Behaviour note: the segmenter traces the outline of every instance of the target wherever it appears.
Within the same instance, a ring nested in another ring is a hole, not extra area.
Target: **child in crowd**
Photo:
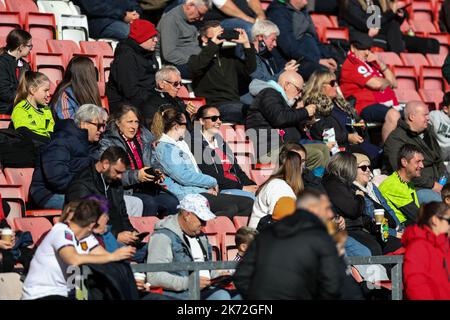
[[[450,206],[450,183],[446,183],[448,184],[445,184],[441,191],[442,202],[446,203],[445,204]]]
[[[47,76],[39,72],[27,71],[23,77],[21,78],[14,103],[15,106],[12,113],[11,119],[16,130],[29,137],[35,142],[48,144],[55,123],[52,114],[51,110],[47,105],[50,94],[50,81]]]
[[[434,130],[436,134],[439,145],[441,148],[441,154],[444,161],[450,161],[450,117],[448,113],[450,105],[450,92],[446,92],[443,98],[443,107],[439,110],[434,110],[429,113],[430,122],[433,126]]]
[[[257,230],[253,228],[244,226],[238,229],[235,236],[235,241],[238,251],[235,258],[234,257],[234,261],[241,261],[246,251],[252,242],[258,234]]]

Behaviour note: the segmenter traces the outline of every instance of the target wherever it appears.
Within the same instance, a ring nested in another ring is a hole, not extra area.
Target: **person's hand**
[[[295,60],[291,60],[285,64],[285,66],[284,70],[287,71],[297,71],[299,66],[296,62]]]
[[[363,128],[363,130],[366,126],[365,121],[363,119],[358,122],[362,124],[361,128]]]
[[[154,181],[159,184],[160,184],[164,182],[165,178],[165,176],[160,169],[155,169],[155,171],[154,169],[155,173],[159,175],[159,179],[158,181]]]
[[[14,236],[10,242],[9,242],[2,240],[0,240],[0,249],[5,250],[10,250],[14,247],[15,243],[15,238]]]
[[[138,239],[137,234],[136,232],[124,231],[122,232],[120,232],[117,237],[117,241],[122,243],[125,244],[130,244],[136,242]]]
[[[352,134],[348,134],[348,139],[349,143],[354,144],[359,144],[364,142],[364,139],[357,133],[350,133]]]
[[[139,292],[140,291],[147,291],[147,288],[145,284],[145,281],[139,281],[135,280],[136,286]]]
[[[369,28],[369,29],[368,33],[369,37],[373,38],[374,37],[377,35],[378,35],[380,29],[378,28]]]
[[[375,53],[371,52],[370,51],[367,57],[367,60],[366,61],[370,63],[375,62],[379,63],[378,62],[378,57]]]
[[[186,110],[191,116],[196,113],[197,109],[194,104],[191,103],[193,102],[188,102],[186,105]]]
[[[403,232],[398,232],[397,230],[396,237],[399,239],[401,239],[403,235]]]
[[[212,29],[212,36],[211,41],[217,45],[223,44],[222,43],[226,40],[222,39],[219,39],[218,37],[223,34],[224,30],[221,26],[219,26],[217,27]]]
[[[295,109],[300,109],[304,108],[304,102],[300,99],[298,99],[295,104]]]
[[[117,261],[127,260],[132,258],[134,255],[136,251],[136,248],[129,246],[124,246],[114,251],[111,255],[112,262]]]
[[[363,196],[364,198],[364,194],[363,191],[359,190],[356,190],[355,193],[355,195]]]
[[[437,192],[435,193],[440,193],[443,187],[442,185],[436,182],[434,182],[434,187],[433,185],[432,191]]]
[[[305,108],[308,113],[308,116],[311,117],[315,115],[316,109],[316,105],[312,104],[309,105],[305,107]]]
[[[240,38],[231,40],[231,41],[236,43],[241,44],[246,48],[250,48],[250,42],[248,38],[247,34],[244,29],[238,28],[233,29],[238,32],[239,32],[239,37]]]
[[[319,61],[319,65],[320,64],[328,68],[330,70],[328,71],[335,72],[336,70],[336,66],[329,60],[331,60],[335,61],[332,59],[320,59]]]
[[[138,172],[138,178],[139,182],[149,182],[154,181],[155,177],[152,175],[146,173],[145,170],[150,168],[148,167],[142,167]]]
[[[213,196],[217,196],[218,192],[218,186],[214,186],[216,187],[213,187],[207,190],[209,191],[206,191],[210,194],[215,195]]]
[[[326,144],[328,148],[330,152],[336,144],[336,142],[334,141],[330,141],[326,143]]]
[[[203,289],[211,285],[211,283],[210,278],[204,277],[199,277],[200,281],[200,289]]]
[[[336,222],[337,226],[338,226],[339,230],[345,230],[346,224],[345,225],[345,220],[343,216],[339,216],[339,217]]]
[[[335,68],[333,69],[336,70],[338,65],[337,66],[337,62],[332,58],[329,58],[328,60],[329,64],[333,67],[331,68]]]
[[[251,185],[247,186],[244,186],[243,189],[245,191],[253,193],[256,193],[257,189],[258,191],[258,186],[256,185]]]
[[[139,19],[139,14],[135,11],[129,12],[131,11],[127,11],[125,17],[123,18],[124,22],[129,23],[134,20]]]

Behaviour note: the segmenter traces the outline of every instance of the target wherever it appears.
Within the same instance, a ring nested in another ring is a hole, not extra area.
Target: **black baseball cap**
[[[350,35],[350,43],[359,50],[365,50],[370,49],[373,45],[373,39],[367,34],[360,32],[351,32]]]

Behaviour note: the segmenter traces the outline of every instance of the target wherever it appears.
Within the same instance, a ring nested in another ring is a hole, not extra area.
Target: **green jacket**
[[[417,189],[422,189],[427,188],[432,190],[434,183],[438,181],[440,177],[446,173],[446,169],[443,163],[439,146],[436,135],[432,126],[430,125],[424,132],[424,138],[422,139],[418,133],[411,131],[407,123],[403,119],[399,120],[397,128],[391,133],[385,143],[384,150],[384,156],[387,158],[385,162],[387,171],[390,173],[397,170],[398,155],[401,148],[404,144],[411,144],[416,146],[423,151],[424,161],[424,167],[422,170],[420,177],[413,179],[413,182]]]

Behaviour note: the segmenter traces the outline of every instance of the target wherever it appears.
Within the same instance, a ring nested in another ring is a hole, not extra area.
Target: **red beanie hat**
[[[134,40],[140,44],[146,41],[154,36],[158,34],[158,33],[153,23],[149,22],[150,21],[140,19],[136,19],[130,23],[130,30],[129,35],[128,37]]]

